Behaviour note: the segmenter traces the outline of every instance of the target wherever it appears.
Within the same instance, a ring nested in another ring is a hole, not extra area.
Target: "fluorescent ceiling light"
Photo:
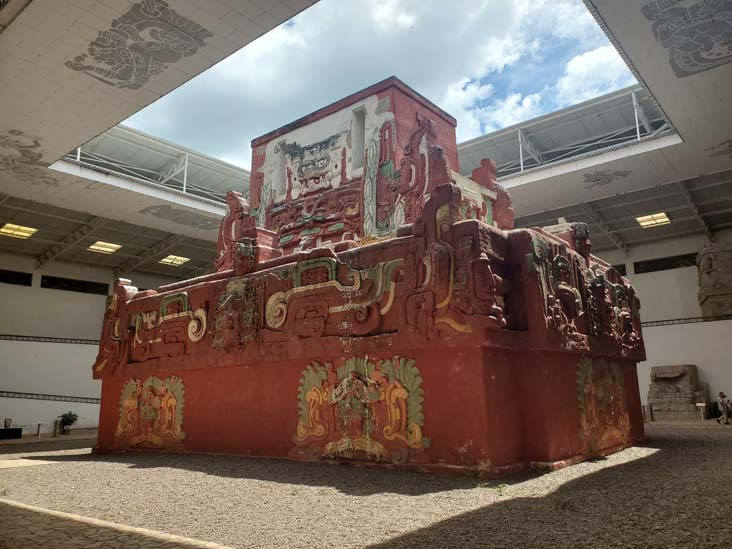
[[[111,243],[102,241],[97,241],[86,249],[93,252],[107,254],[111,254],[119,250],[122,246],[118,244]]]
[[[159,263],[176,266],[179,266],[186,262],[190,261],[190,258],[172,255],[168,255],[168,256],[160,260]]]
[[[28,227],[9,223],[5,223],[5,224],[0,230],[0,234],[11,237],[15,238],[26,239],[30,237],[39,230],[36,228]]]
[[[646,228],[670,224],[670,220],[665,212],[657,213],[639,217],[636,218],[637,221],[642,228]]]

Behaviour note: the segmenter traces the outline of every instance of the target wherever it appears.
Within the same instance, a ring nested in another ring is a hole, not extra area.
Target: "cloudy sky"
[[[458,118],[458,142],[633,84],[635,80],[580,0],[452,0],[443,3],[432,0],[324,0],[270,32],[124,122],[143,131],[249,169],[252,139],[393,74]]]

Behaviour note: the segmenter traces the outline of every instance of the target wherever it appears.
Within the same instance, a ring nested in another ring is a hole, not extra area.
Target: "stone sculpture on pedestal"
[[[684,419],[693,420],[698,418],[699,412],[695,404],[707,402],[706,396],[707,390],[699,383],[697,365],[675,365],[673,366],[656,366],[651,368],[651,382],[648,394],[648,404],[652,406],[654,418],[658,420],[675,420]]]
[[[697,262],[699,273],[699,303],[704,316],[720,316],[732,314],[732,243],[723,244],[713,243],[704,247],[698,255]]]

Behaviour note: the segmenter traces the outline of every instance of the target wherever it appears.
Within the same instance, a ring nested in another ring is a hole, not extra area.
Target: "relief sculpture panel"
[[[298,417],[297,430],[293,438],[295,445],[292,453],[312,458],[329,457],[343,457],[355,459],[372,459],[396,463],[419,461],[422,450],[430,446],[430,440],[423,433],[424,424],[422,378],[414,360],[397,356],[374,363],[366,358],[350,358],[335,369],[331,364],[311,363],[303,372],[298,393]]]
[[[143,381],[139,379],[130,379],[123,387],[120,398],[118,423],[115,434],[123,447],[130,448],[174,449],[186,438],[183,431],[184,397],[184,388],[182,380],[177,375],[162,379],[152,376]]]
[[[581,431],[580,436],[587,451],[594,453],[627,443],[630,436],[630,423],[625,394],[622,367],[615,361],[608,362],[604,358],[594,359],[582,357],[577,365],[577,384]]]
[[[629,425],[639,425],[635,378],[626,371],[644,357],[639,301],[631,284],[607,263],[591,254],[590,231],[585,223],[514,229],[514,212],[508,192],[496,180],[496,165],[484,158],[468,178],[459,171],[454,119],[393,78],[254,140],[250,201],[234,190],[227,194],[228,211],[219,227],[213,273],[139,292],[129,280],[117,280],[107,306],[93,376],[104,380],[99,440],[110,448],[192,449],[307,459],[342,459],[501,475],[536,460],[561,464],[568,458],[614,451],[633,442]],[[520,402],[519,386],[539,389],[533,414],[546,418],[544,438],[533,436],[529,418],[506,419],[506,403]],[[156,205],[143,212],[202,227],[209,222]],[[699,265],[708,282],[722,264],[718,254]],[[541,373],[535,366],[538,356],[547,367]],[[576,391],[577,398],[565,399],[566,390]],[[189,408],[183,429],[184,398]]]
[[[69,69],[84,73],[105,84],[121,89],[136,90],[146,85],[150,79],[163,73],[170,65],[195,54],[206,45],[205,40],[214,36],[208,30],[172,9],[165,0],[144,0],[132,5],[127,12],[113,20],[109,28],[100,31],[96,39],[89,44],[87,51],[64,63]]]

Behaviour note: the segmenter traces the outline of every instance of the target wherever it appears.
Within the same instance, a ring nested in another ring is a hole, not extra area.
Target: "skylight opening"
[[[122,247],[121,245],[102,241],[97,241],[88,247],[87,250],[98,253],[109,254],[115,253],[117,251]]]
[[[39,230],[36,228],[23,226],[15,224],[7,223],[0,229],[0,234],[6,236],[22,239],[28,239]]]
[[[189,261],[191,259],[185,257],[173,255],[168,255],[168,256],[160,260],[159,263],[169,265],[175,266],[179,266]]]
[[[665,212],[660,212],[640,217],[636,217],[636,220],[643,229],[647,228],[665,225],[670,224],[670,220]]]

